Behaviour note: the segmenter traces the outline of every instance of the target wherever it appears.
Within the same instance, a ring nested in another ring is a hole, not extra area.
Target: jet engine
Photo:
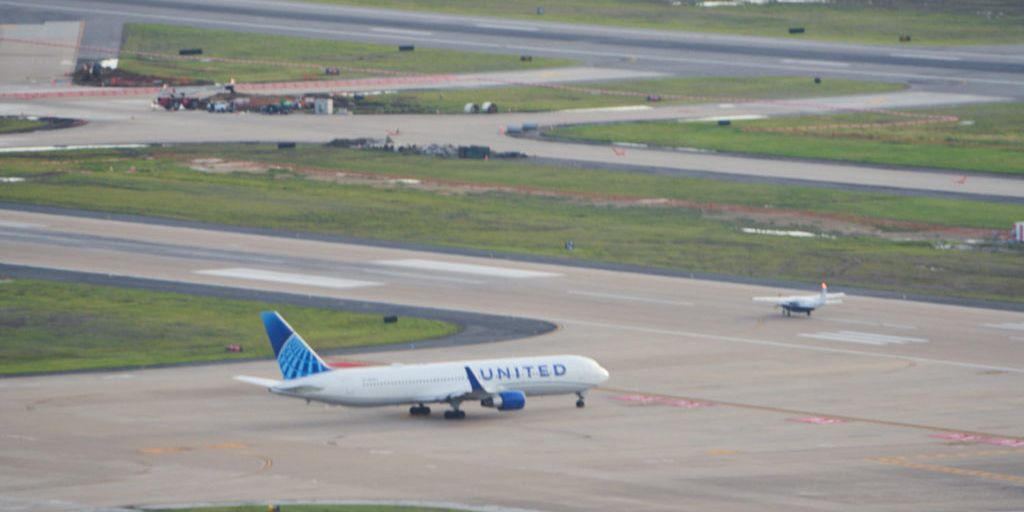
[[[494,396],[489,396],[481,400],[481,405],[485,407],[493,407],[500,411],[517,410],[524,409],[526,398],[524,393],[520,391],[503,391]]]

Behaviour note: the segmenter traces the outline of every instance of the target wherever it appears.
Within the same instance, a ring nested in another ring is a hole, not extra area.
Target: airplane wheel
[[[465,412],[460,410],[449,410],[444,412],[444,418],[449,420],[456,419],[465,419]]]
[[[425,406],[412,406],[409,411],[411,415],[416,416],[425,416],[430,415],[431,411],[429,407]]]
[[[576,406],[577,408],[581,408],[585,407],[585,403],[584,400],[581,399],[576,402]]]

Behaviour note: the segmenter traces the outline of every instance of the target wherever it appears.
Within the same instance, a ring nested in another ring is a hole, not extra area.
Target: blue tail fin
[[[276,311],[265,311],[260,314],[285,381],[324,372],[330,370],[324,362]]]

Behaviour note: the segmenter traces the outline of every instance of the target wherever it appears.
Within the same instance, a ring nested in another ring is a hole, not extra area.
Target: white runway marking
[[[766,119],[767,116],[750,114],[752,115],[717,116],[691,119],[684,119],[679,121],[685,123],[708,122],[715,122],[723,120],[735,121],[754,120]]]
[[[706,340],[809,351],[836,354],[852,355],[875,358],[902,360],[964,368],[975,370],[993,370],[1013,373],[1024,374],[1024,368],[1008,367],[974,363],[926,358],[837,348],[805,345],[748,338],[716,335],[686,331],[659,329],[568,319],[561,319],[561,323],[645,333],[683,337],[702,340]]]
[[[1010,323],[992,324],[990,323],[982,324],[986,327],[1005,330],[1024,331],[1024,321],[1019,323]]]
[[[520,279],[525,278],[553,277],[561,275],[556,273],[505,268],[501,267],[456,263],[432,260],[418,259],[405,259],[401,260],[380,260],[373,263],[383,265],[422,270],[461,273],[494,277],[499,277]]]
[[[683,301],[675,301],[633,296],[615,294],[574,290],[570,290],[566,293],[573,295],[585,296],[633,302],[641,302],[679,306],[693,306],[693,302]]]
[[[464,284],[477,285],[485,283],[485,281],[476,279],[464,278],[445,276],[427,275],[420,273],[380,270],[365,270],[366,273],[395,277],[414,279],[419,279],[435,281],[440,281]]]
[[[927,343],[927,339],[922,338],[895,336],[852,331],[840,331],[836,332],[823,332],[808,334],[800,334],[799,337],[835,341],[839,341],[872,345],[878,346],[892,344],[921,343]]]
[[[199,274],[240,279],[312,286],[324,288],[345,289],[374,286],[379,286],[381,283],[327,277],[305,274],[299,274],[244,268],[226,268],[195,271]]]
[[[502,30],[524,31],[527,32],[538,32],[540,29],[533,27],[520,26],[514,25],[496,24],[482,23],[475,25],[479,28]]]
[[[781,62],[788,64],[795,64],[830,67],[848,67],[851,66],[847,63],[832,61],[797,59],[782,59]]]
[[[899,324],[893,323],[851,319],[835,318],[830,317],[828,318],[821,318],[822,320],[830,322],[848,324],[890,328],[906,330],[917,330],[916,326],[909,324]]]
[[[43,224],[27,223],[15,221],[8,221],[0,220],[0,227],[4,228],[27,229],[39,229],[44,228],[47,226]]]
[[[432,32],[424,31],[401,29],[378,27],[374,27],[369,30],[374,32],[394,34],[400,35],[421,36],[430,36],[434,34]]]
[[[940,55],[933,54],[901,52],[902,53],[891,53],[890,57],[924,59],[928,60],[943,61],[962,61],[960,57]]]

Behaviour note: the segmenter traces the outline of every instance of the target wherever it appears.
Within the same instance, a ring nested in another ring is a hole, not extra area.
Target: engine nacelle
[[[490,396],[481,400],[481,405],[485,407],[493,407],[500,411],[517,410],[524,409],[526,398],[524,393],[520,391],[505,391],[499,393],[495,396]]]

